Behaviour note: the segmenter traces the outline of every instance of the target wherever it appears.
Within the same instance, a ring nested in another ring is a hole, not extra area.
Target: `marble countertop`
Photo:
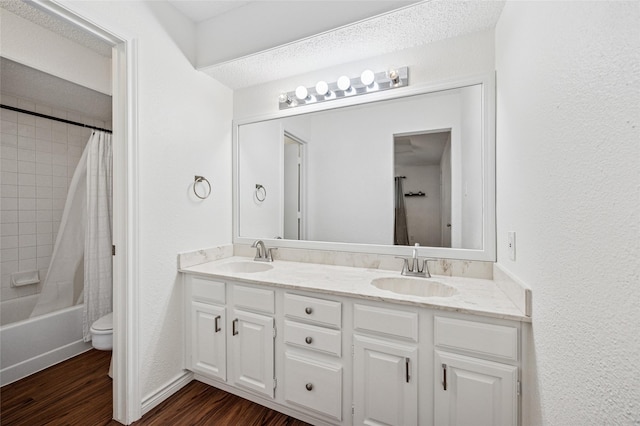
[[[290,289],[310,291],[327,294],[379,301],[466,313],[525,322],[531,322],[531,318],[526,316],[492,280],[434,275],[429,279],[419,277],[410,279],[420,281],[434,280],[455,288],[458,293],[448,297],[422,297],[400,294],[385,290],[379,289],[370,283],[375,278],[402,277],[400,272],[344,266],[326,265],[278,260],[267,264],[273,267],[265,272],[231,272],[223,265],[241,262],[254,262],[252,258],[233,256],[221,260],[211,261],[192,266],[179,268],[181,272],[257,285],[263,284]]]

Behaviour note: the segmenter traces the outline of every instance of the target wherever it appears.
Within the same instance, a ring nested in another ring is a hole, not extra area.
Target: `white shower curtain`
[[[83,333],[85,342],[91,340],[90,329],[93,322],[105,314],[112,312],[112,161],[112,150],[111,135],[95,131],[89,141],[87,159],[87,210],[84,249],[84,300]]]
[[[89,328],[94,321],[101,316],[112,311],[112,258],[111,254],[112,240],[111,222],[112,212],[112,154],[111,135],[104,132],[94,131],[89,140],[72,178],[48,271],[37,303],[31,315],[33,317],[69,307],[77,303],[74,296],[74,277],[84,257],[84,297],[83,334],[85,342],[90,340]]]

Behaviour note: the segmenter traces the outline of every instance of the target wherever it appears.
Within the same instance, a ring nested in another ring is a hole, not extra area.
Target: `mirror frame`
[[[251,244],[258,238],[240,237],[238,184],[239,180],[239,126],[248,124],[363,104],[454,89],[478,84],[482,84],[482,101],[483,115],[482,120],[483,200],[483,249],[473,249],[419,246],[418,255],[422,257],[496,262],[496,192],[495,105],[495,73],[481,75],[435,83],[411,85],[399,89],[321,103],[284,110],[274,113],[233,120],[233,160],[232,187],[233,203],[233,244]],[[289,240],[269,238],[260,238],[270,247],[332,251],[403,256],[411,256],[414,246],[379,245],[375,244],[332,242],[304,240]],[[274,96],[274,104],[278,101]]]

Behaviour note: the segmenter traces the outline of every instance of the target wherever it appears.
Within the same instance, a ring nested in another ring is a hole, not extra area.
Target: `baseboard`
[[[12,365],[0,370],[0,386],[4,386],[50,367],[68,359],[72,358],[91,349],[91,344],[82,340],[78,340],[16,364]]]
[[[193,380],[194,376],[192,372],[184,371],[160,389],[143,399],[141,412],[142,416],[154,408],[177,392]]]

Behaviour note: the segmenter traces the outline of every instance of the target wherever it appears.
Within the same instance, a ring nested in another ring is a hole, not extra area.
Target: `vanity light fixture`
[[[351,78],[344,75],[338,78],[336,82],[330,83],[321,80],[313,87],[298,86],[294,91],[280,94],[279,99],[279,109],[285,109],[337,99],[369,93],[403,87],[408,85],[408,67],[403,67],[399,68],[394,68],[376,73],[371,70],[364,70],[359,77]]]

